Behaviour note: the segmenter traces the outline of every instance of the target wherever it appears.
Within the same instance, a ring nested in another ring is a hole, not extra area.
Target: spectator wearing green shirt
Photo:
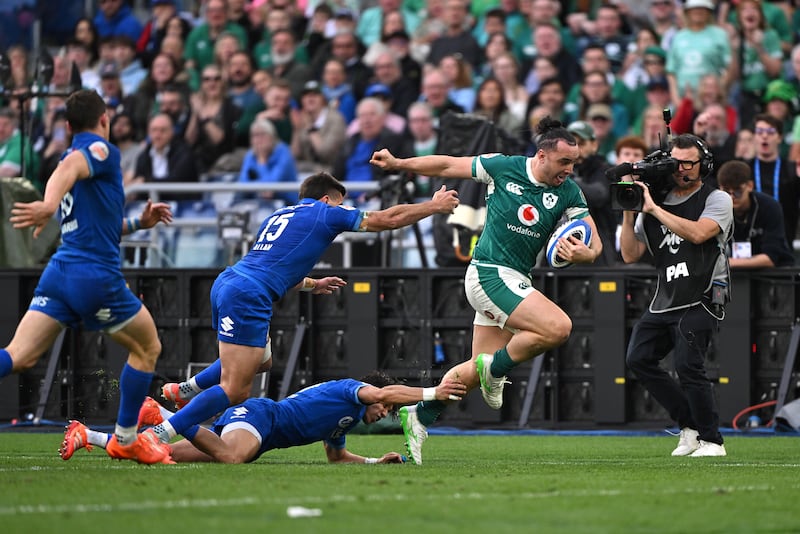
[[[749,124],[761,106],[760,101],[769,82],[781,75],[783,58],[779,35],[767,25],[759,0],[740,0],[736,13],[736,25],[737,29],[732,38],[733,60],[731,68],[731,79],[739,79],[740,92],[739,105],[739,113],[742,124]]]
[[[378,5],[368,8],[362,12],[357,25],[356,35],[364,46],[368,47],[372,44],[380,40],[381,35],[382,21],[385,14],[394,11],[400,11],[403,17],[406,31],[412,34],[420,24],[420,17],[414,12],[409,10],[403,6],[401,0],[378,0]]]
[[[731,51],[729,37],[726,31],[714,23],[714,2],[710,0],[687,0],[683,7],[687,26],[677,32],[667,53],[666,71],[670,85],[670,92],[673,105],[678,106],[687,87],[697,92],[700,79],[707,74],[714,74],[720,77],[726,85],[730,78]]]
[[[15,177],[20,176],[22,168],[21,155],[21,135],[17,127],[17,115],[11,108],[1,108],[0,113],[0,177]],[[26,175],[41,192],[43,190],[40,183],[34,178],[37,174],[34,170],[38,161],[33,153],[30,141],[27,139],[26,146],[27,150],[26,159]]]
[[[245,30],[237,24],[228,20],[226,13],[227,5],[226,0],[209,0],[206,6],[205,15],[205,22],[194,28],[187,37],[183,56],[186,61],[186,67],[191,76],[190,87],[196,91],[200,86],[199,74],[203,69],[214,61],[214,47],[217,37],[224,32],[233,34],[239,41],[242,48],[247,47],[247,36]]]

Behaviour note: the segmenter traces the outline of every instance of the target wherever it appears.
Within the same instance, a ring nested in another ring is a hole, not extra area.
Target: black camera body
[[[662,150],[656,150],[638,162],[621,164],[606,171],[606,177],[612,180],[617,180],[623,176],[631,175],[638,176],[649,188],[651,196],[656,203],[661,203],[675,184],[672,178],[678,168],[678,161]],[[641,211],[643,207],[644,194],[642,188],[632,182],[618,182],[610,184],[611,208],[617,211]]]

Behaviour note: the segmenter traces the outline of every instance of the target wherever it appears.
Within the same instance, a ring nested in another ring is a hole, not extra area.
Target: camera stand
[[[407,186],[414,178],[412,174],[391,175],[381,180],[380,188],[372,194],[367,196],[367,200],[379,196],[381,200],[381,210],[399,204],[412,203],[416,202]],[[429,267],[419,223],[415,222],[411,225],[422,267],[427,268]],[[381,267],[390,267],[390,259],[393,231],[387,231],[382,234]]]

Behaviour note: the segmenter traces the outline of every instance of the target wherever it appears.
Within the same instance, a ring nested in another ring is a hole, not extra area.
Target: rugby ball
[[[552,234],[549,239],[546,250],[546,257],[548,264],[554,268],[564,268],[573,264],[559,257],[556,250],[558,240],[562,238],[566,238],[571,236],[581,241],[588,246],[591,240],[591,228],[587,223],[582,220],[571,220],[560,225]]]

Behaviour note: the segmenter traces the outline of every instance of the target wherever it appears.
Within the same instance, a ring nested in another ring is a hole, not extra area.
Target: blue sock
[[[193,440],[200,429],[200,425],[194,425],[186,431],[184,431],[182,435],[188,440],[191,441]]]
[[[117,424],[122,427],[134,427],[137,425],[139,412],[146,396],[147,396],[152,379],[153,374],[135,369],[126,363],[122,370],[119,383],[120,387],[120,402],[117,420]]]
[[[11,374],[13,366],[13,362],[11,358],[9,353],[4,349],[0,349],[0,379]]]
[[[219,385],[215,385],[199,394],[188,404],[174,415],[168,421],[177,434],[185,435],[193,425],[199,424],[214,416],[230,406],[230,401],[226,393]]]
[[[219,384],[221,380],[221,360],[218,359],[195,376],[195,384],[203,390],[208,389],[215,385]]]

